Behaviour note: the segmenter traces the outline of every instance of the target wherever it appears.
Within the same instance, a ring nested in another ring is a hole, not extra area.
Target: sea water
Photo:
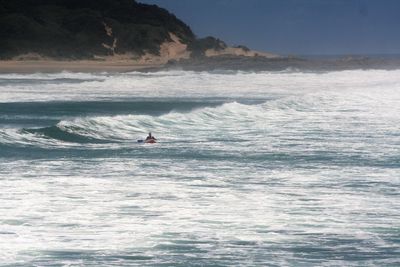
[[[114,74],[110,73],[0,74],[0,266],[400,266],[400,70],[356,70],[350,71],[311,73],[291,71],[277,72],[197,72],[175,71]],[[149,131],[158,139],[158,144],[143,144],[136,141],[146,137]]]

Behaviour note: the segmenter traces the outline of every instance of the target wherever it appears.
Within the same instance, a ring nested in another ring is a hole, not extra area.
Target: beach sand
[[[0,73],[33,73],[37,72],[48,73],[52,73],[65,71],[76,72],[125,72],[159,68],[163,66],[163,64],[157,63],[139,63],[136,61],[105,61],[89,60],[67,61],[45,60],[26,60],[22,61],[16,60],[10,60],[8,61],[0,61]]]

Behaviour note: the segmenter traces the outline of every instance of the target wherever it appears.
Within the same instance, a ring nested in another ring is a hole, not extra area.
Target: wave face
[[[287,266],[395,266],[400,264],[398,256],[400,244],[399,226],[400,145],[400,71],[369,70],[319,73],[283,72],[194,72],[176,71],[149,73],[101,74],[68,73],[48,74],[0,74],[0,191],[0,263],[6,265],[50,265],[57,261],[60,265],[135,266]],[[155,145],[138,143],[150,131],[159,139]]]

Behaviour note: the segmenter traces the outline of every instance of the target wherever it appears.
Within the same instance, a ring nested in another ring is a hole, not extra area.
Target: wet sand
[[[21,61],[11,60],[9,61],[0,61],[0,73],[32,73],[36,72],[47,73],[52,73],[65,71],[76,72],[125,72],[150,69],[160,68],[164,65],[160,64],[149,63],[143,64],[130,61],[97,61],[93,60],[69,61],[34,60],[30,61]]]

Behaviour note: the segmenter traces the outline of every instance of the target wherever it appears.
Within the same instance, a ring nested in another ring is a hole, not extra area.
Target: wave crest
[[[215,107],[206,107],[195,109],[189,112],[183,112],[173,111],[163,115],[158,116],[146,115],[124,115],[112,116],[84,117],[71,120],[63,120],[55,125],[47,127],[31,129],[13,130],[0,131],[0,142],[5,143],[13,142],[23,144],[41,144],[45,143],[49,144],[60,143],[111,143],[129,141],[143,138],[150,131],[157,135],[161,135],[164,140],[178,139],[184,137],[195,135],[199,138],[208,136],[213,133],[218,134],[228,134],[233,130],[250,128],[254,129],[261,121],[265,120],[265,103],[251,105],[232,102]]]

